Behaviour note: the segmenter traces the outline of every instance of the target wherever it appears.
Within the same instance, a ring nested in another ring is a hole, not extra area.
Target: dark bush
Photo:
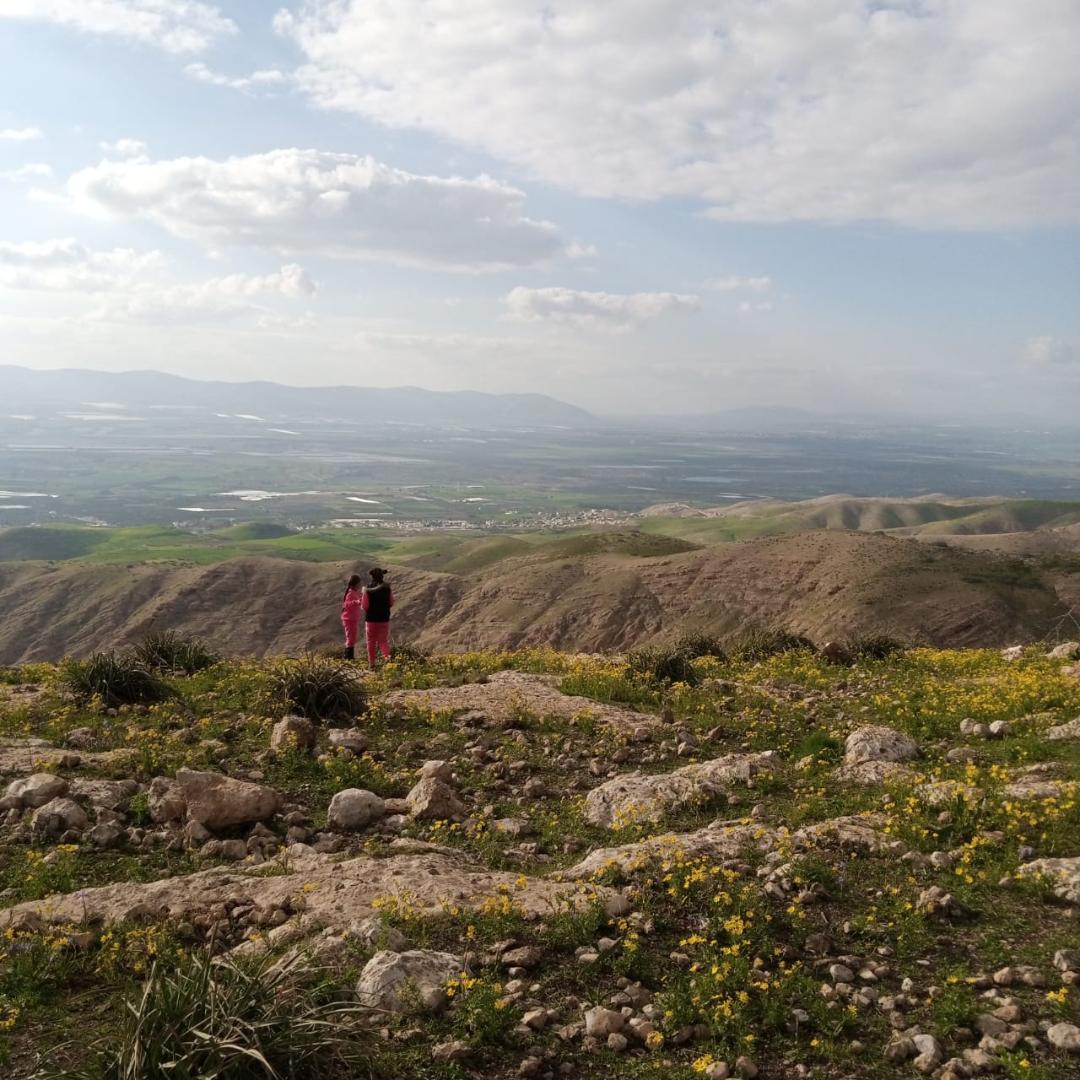
[[[147,669],[137,657],[129,653],[99,652],[82,661],[72,660],[65,661],[60,670],[60,680],[80,703],[98,696],[107,708],[135,704],[149,704],[162,701],[175,693],[158,675]]]
[[[173,631],[165,631],[149,635],[132,652],[147,668],[189,674],[193,674],[212,666],[221,659],[205,643],[198,639],[185,638]]]
[[[693,660],[707,656],[725,660],[726,656],[722,647],[716,639],[703,635],[684,636],[671,646],[635,650],[627,654],[626,662],[631,671],[646,675],[657,680],[671,683],[681,682],[693,685],[698,681],[698,674],[693,665]]]
[[[348,720],[367,712],[367,698],[364,688],[355,668],[347,662],[310,654],[301,658],[278,661],[271,668],[271,680],[275,690],[292,711],[313,720]]]
[[[904,650],[906,646],[903,642],[887,634],[868,634],[849,637],[843,644],[854,660],[882,660]]]
[[[413,664],[423,664],[430,660],[432,654],[429,650],[405,643],[400,644],[394,643],[391,649],[391,658],[394,662],[408,665]]]

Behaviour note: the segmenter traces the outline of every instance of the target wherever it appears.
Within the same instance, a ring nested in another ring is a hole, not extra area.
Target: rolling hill
[[[945,645],[995,645],[1044,637],[1068,617],[1070,604],[1080,601],[1077,574],[1054,575],[1015,559],[871,533],[824,530],[699,548],[654,551],[627,540],[576,551],[543,544],[528,552],[517,545],[486,562],[483,544],[458,552],[460,573],[389,562],[399,599],[395,630],[399,639],[449,651],[540,644],[586,651],[627,648],[671,638],[690,629],[731,637],[753,623],[783,626],[821,640],[853,633],[888,632],[909,641]],[[167,628],[202,636],[229,655],[285,653],[335,646],[339,633],[337,607],[342,579],[356,568],[356,561],[323,563],[245,556],[207,566],[164,562],[90,564],[83,562],[0,562],[0,663],[83,654],[140,638],[151,630]]]

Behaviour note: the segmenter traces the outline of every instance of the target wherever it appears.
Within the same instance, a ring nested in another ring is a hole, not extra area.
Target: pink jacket
[[[346,592],[342,602],[341,615],[341,621],[344,626],[358,627],[362,608],[362,599],[358,590],[350,588]]]

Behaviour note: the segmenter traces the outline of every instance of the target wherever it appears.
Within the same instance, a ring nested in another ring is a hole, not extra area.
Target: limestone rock
[[[39,808],[54,799],[65,796],[69,789],[68,782],[61,777],[47,772],[33,774],[23,779],[13,781],[5,791],[5,798],[17,799],[20,805],[29,808]]]
[[[347,728],[345,729],[334,729],[330,731],[328,737],[331,748],[347,750],[357,755],[361,754],[368,748],[368,738],[359,728]]]
[[[1060,1050],[1075,1054],[1080,1054],[1080,1026],[1065,1022],[1060,1022],[1050,1027],[1046,1033],[1047,1038],[1051,1045]]]
[[[88,819],[84,810],[75,802],[69,798],[58,797],[49,801],[35,811],[31,819],[31,829],[38,836],[57,837],[69,830],[82,831],[88,826]]]
[[[180,784],[165,777],[156,777],[151,780],[147,793],[148,809],[152,821],[159,824],[182,820],[186,813],[186,804],[184,794]]]
[[[447,1003],[446,985],[449,980],[462,974],[464,967],[463,959],[452,954],[428,950],[411,950],[405,952],[381,951],[371,958],[362,970],[356,989],[359,1002],[366,1006],[397,1013],[414,1011],[436,1012]]]
[[[1045,736],[1048,740],[1054,741],[1075,740],[1080,740],[1080,717],[1077,717],[1063,724],[1054,726],[1048,729]]]
[[[619,828],[643,822],[656,823],[669,813],[685,807],[709,802],[730,786],[740,783],[744,785],[754,777],[771,770],[780,760],[774,751],[754,754],[733,754],[699,764],[686,766],[669,773],[646,775],[635,773],[618,777],[593,789],[586,798],[585,815],[589,823],[605,828]]]
[[[607,1039],[609,1035],[621,1032],[625,1026],[626,1020],[622,1013],[600,1006],[595,1006],[585,1011],[585,1034],[600,1039]]]
[[[327,815],[327,828],[343,831],[357,830],[382,817],[384,813],[384,804],[382,799],[370,791],[352,788],[335,793],[330,803]]]
[[[175,777],[183,794],[189,819],[200,823],[211,830],[262,821],[272,816],[279,807],[280,798],[277,792],[263,785],[239,780],[217,773],[180,769]]]
[[[1046,879],[1055,895],[1071,903],[1080,903],[1080,856],[1068,858],[1041,858],[1023,865],[1016,871],[1019,877],[1041,877]]]
[[[309,750],[315,746],[316,740],[316,730],[314,724],[309,719],[294,715],[289,715],[280,720],[273,726],[270,743],[272,749],[279,751],[292,749]]]
[[[448,820],[461,821],[466,815],[466,809],[450,786],[442,780],[433,776],[422,777],[406,796],[410,815],[417,820]]]
[[[1080,660],[1080,642],[1074,641],[1068,641],[1055,646],[1048,654],[1048,658],[1053,659],[1071,661],[1076,660]]]
[[[919,749],[916,743],[906,734],[885,726],[872,725],[857,729],[848,736],[845,743],[845,764],[852,765],[869,761],[900,762],[912,760],[919,756]]]

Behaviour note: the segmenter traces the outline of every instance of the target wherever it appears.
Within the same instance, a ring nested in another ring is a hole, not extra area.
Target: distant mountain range
[[[478,427],[579,427],[595,423],[595,418],[583,409],[542,394],[493,394],[471,391],[442,392],[412,387],[387,388],[335,387],[297,387],[268,382],[237,383],[195,380],[154,371],[106,372],[75,369],[39,370],[0,364],[0,399],[4,413],[80,412],[92,409],[138,412],[153,408],[194,409],[256,416],[265,420],[354,418],[367,415],[373,422]]]

